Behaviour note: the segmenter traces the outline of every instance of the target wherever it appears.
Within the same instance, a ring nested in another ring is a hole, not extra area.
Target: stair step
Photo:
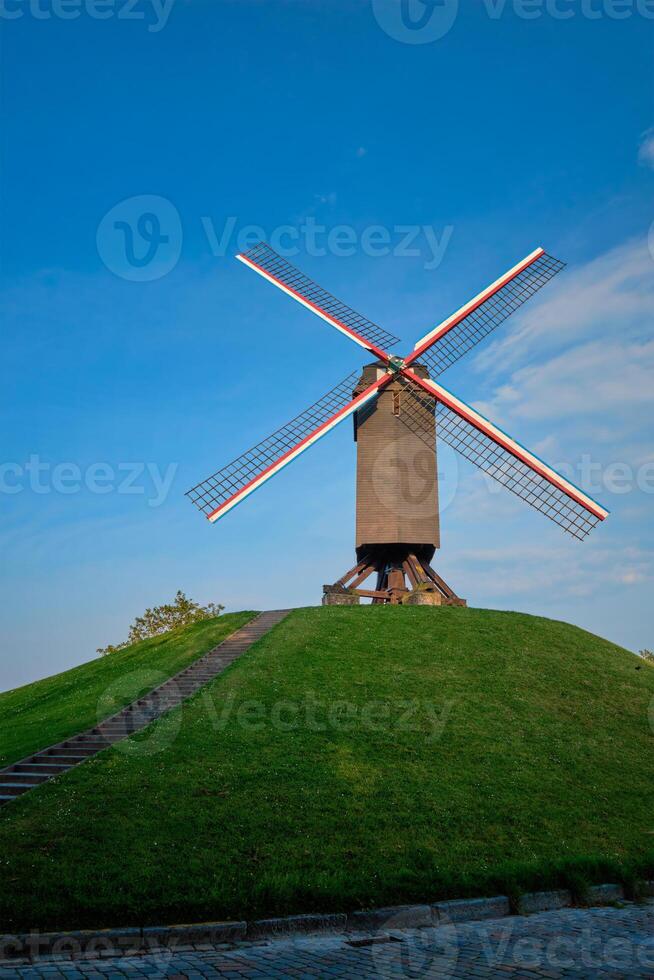
[[[177,707],[212,681],[254,643],[287,615],[286,610],[259,616],[254,624],[243,629],[161,686],[156,690],[120,710],[117,715],[87,732],[66,741],[57,747],[39,752],[26,762],[16,764],[4,777],[6,781],[0,784],[0,807],[30,789],[90,758],[113,744],[141,730],[167,712]]]
[[[75,765],[86,760],[88,756],[73,755],[68,753],[52,754],[48,753],[42,758],[50,760],[59,764],[66,764]]]
[[[89,739],[81,738],[78,740],[65,743],[65,748],[76,749],[76,748],[92,750],[96,752],[101,751],[107,747],[108,747],[108,743],[102,739]]]
[[[16,765],[15,771],[22,773],[34,772],[35,774],[42,773],[52,775],[66,771],[72,766],[46,763],[34,763],[25,763]]]
[[[9,772],[4,774],[3,778],[5,778],[12,783],[16,783],[32,785],[36,785],[49,779],[49,775],[42,773],[27,773],[20,771],[13,769]]]
[[[8,772],[3,772],[0,777],[0,781],[4,779],[11,783],[16,783],[43,782],[50,778],[47,773],[41,772],[19,772],[14,765]]]
[[[26,784],[10,782],[2,782],[0,785],[0,794],[11,797],[19,795],[27,791],[31,788],[31,784]]]
[[[98,749],[84,745],[80,743],[70,744],[72,743],[66,743],[62,746],[62,750],[66,752],[70,751],[77,755],[87,756],[86,757],[97,754]]]

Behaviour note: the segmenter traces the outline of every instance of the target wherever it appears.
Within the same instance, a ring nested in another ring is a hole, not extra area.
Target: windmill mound
[[[468,608],[376,607],[297,610],[194,698],[129,741],[129,752],[112,748],[61,777],[34,790],[0,811],[0,917],[5,931],[174,922],[336,910],[548,886],[654,875],[654,759],[650,721],[654,696],[654,669],[623,649],[570,625],[520,614]],[[97,704],[97,665],[57,676],[0,696],[0,734],[5,761],[18,758],[48,728],[54,715],[77,731],[88,724],[89,704]],[[172,646],[186,644],[185,658],[200,656],[215,644],[221,618],[170,638],[165,669],[174,673]],[[162,668],[162,650],[157,644],[132,650],[141,667]],[[128,672],[134,666],[125,650],[111,669]]]

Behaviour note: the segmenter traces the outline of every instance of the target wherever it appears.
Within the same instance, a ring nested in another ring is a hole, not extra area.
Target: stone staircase
[[[171,709],[176,707],[221,673],[254,643],[287,616],[290,610],[278,610],[261,613],[245,626],[228,637],[221,644],[155,689],[91,729],[32,755],[0,771],[0,806],[10,802],[31,789],[65,772],[114,744],[141,730]]]

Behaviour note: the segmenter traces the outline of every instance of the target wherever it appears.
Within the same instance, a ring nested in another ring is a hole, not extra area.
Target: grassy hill
[[[147,640],[49,678],[0,694],[0,769],[39,749],[55,743],[94,725],[117,711],[206,653],[254,617],[254,612],[242,612],[200,622],[184,630],[175,630],[163,636]]]
[[[0,922],[4,930],[191,921],[388,904],[568,883],[579,893],[585,882],[654,873],[654,742],[647,714],[654,694],[654,670],[626,651],[570,625],[525,615],[470,609],[410,607],[298,609],[190,702],[133,738],[129,755],[115,748],[0,810]],[[6,712],[14,693],[2,696],[0,738],[35,742],[36,722],[25,708],[27,735],[19,735],[24,721]],[[142,665],[160,669],[160,647],[133,648]],[[41,684],[61,684],[72,672]],[[127,651],[120,669],[133,669]]]

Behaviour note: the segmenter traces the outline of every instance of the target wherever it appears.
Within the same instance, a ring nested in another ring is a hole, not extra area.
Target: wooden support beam
[[[340,578],[339,578],[335,584],[338,585],[345,586],[345,583],[355,575],[359,573],[367,564],[367,557],[365,557],[344,575]]]
[[[428,576],[446,598],[451,599],[457,598],[456,594],[453,591],[447,584],[431,567],[426,561],[419,561],[423,569]]]
[[[414,589],[416,588],[419,582],[414,569],[411,562],[407,559],[403,564],[403,566],[405,573],[409,579]]]
[[[386,601],[384,602],[390,601],[390,595],[387,591],[369,590],[364,590],[359,589],[353,590],[354,594],[362,597],[366,597]]]
[[[356,589],[357,586],[371,575],[375,570],[373,566],[366,564],[364,568],[351,584],[348,589]]]
[[[388,573],[388,587],[390,591],[407,591],[406,589],[403,568],[392,567]]]
[[[414,554],[410,554],[407,560],[412,568],[417,581],[420,584],[427,584],[432,582],[427,576],[422,566]]]

